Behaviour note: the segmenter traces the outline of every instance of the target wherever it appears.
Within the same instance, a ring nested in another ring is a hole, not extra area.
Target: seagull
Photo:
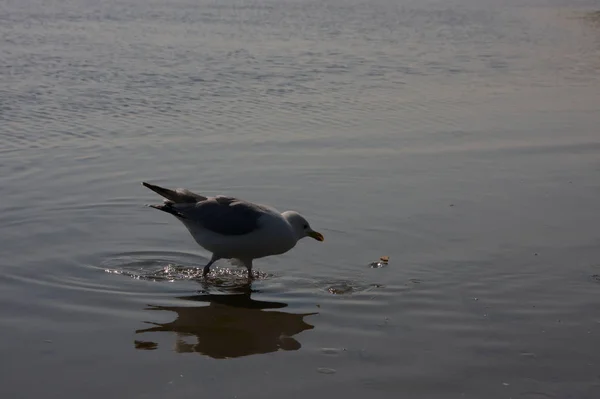
[[[173,190],[142,182],[144,186],[165,198],[163,204],[148,206],[173,215],[184,224],[198,245],[212,253],[211,260],[203,267],[203,276],[207,275],[212,264],[220,259],[235,259],[248,269],[248,278],[252,278],[253,259],[286,253],[293,248],[301,238],[310,237],[318,241],[324,241],[323,235],[313,229],[304,217],[295,211],[287,211],[280,213],[274,208],[229,196],[206,197],[181,188]]]

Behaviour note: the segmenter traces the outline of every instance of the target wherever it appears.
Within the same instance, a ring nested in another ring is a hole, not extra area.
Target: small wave
[[[373,283],[360,283],[352,281],[339,281],[337,282],[325,282],[322,289],[331,294],[336,295],[349,295],[356,294],[382,288],[385,287],[381,284]]]

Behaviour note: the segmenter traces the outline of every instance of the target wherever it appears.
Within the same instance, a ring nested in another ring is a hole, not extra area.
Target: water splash
[[[132,271],[123,269],[112,269],[108,268],[104,270],[107,273],[121,275],[136,279],[154,281],[156,282],[163,281],[173,282],[179,280],[201,280],[210,281],[215,283],[234,280],[247,280],[248,277],[246,269],[228,268],[214,268],[207,276],[203,276],[203,269],[200,267],[190,267],[172,264],[169,264],[158,270],[149,270],[141,269],[136,271]],[[273,276],[272,274],[255,270],[251,273],[255,280],[266,279]]]
[[[233,282],[245,281],[248,277],[246,268],[237,266],[231,262],[232,267],[224,267],[217,264],[212,267],[210,272],[207,276],[203,276],[203,267],[207,260],[198,258],[184,253],[140,252],[134,253],[120,254],[104,261],[101,266],[106,273],[121,275],[135,279],[159,282],[163,281],[172,282],[180,280],[200,280],[213,282],[217,284],[224,281]],[[265,279],[273,275],[257,270],[253,270],[253,279]]]

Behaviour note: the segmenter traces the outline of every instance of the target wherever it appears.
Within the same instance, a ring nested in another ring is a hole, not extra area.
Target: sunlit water
[[[357,397],[387,398],[600,398],[600,205],[600,17],[593,2],[541,1],[276,0],[272,1],[10,0],[0,3],[0,301],[0,397],[173,398]],[[325,237],[324,243],[306,239],[287,255],[255,261],[256,280],[248,286],[244,271],[223,260],[206,280],[198,273],[209,257],[173,217],[143,206],[158,199],[139,183],[143,180],[211,195],[222,193],[302,212]]]

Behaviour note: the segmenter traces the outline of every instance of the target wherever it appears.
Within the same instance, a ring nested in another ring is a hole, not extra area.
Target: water
[[[280,0],[273,1],[5,0],[0,7],[0,348],[0,397],[181,398],[349,397],[472,398],[597,398],[600,394],[600,307],[599,107],[600,101],[600,20],[593,2],[502,1]],[[207,282],[195,270],[209,258],[174,218],[142,206],[158,198],[139,184],[143,180],[209,194],[225,193],[304,213],[326,242],[304,241],[290,253],[254,263],[260,277],[248,287],[242,270],[222,261]]]

